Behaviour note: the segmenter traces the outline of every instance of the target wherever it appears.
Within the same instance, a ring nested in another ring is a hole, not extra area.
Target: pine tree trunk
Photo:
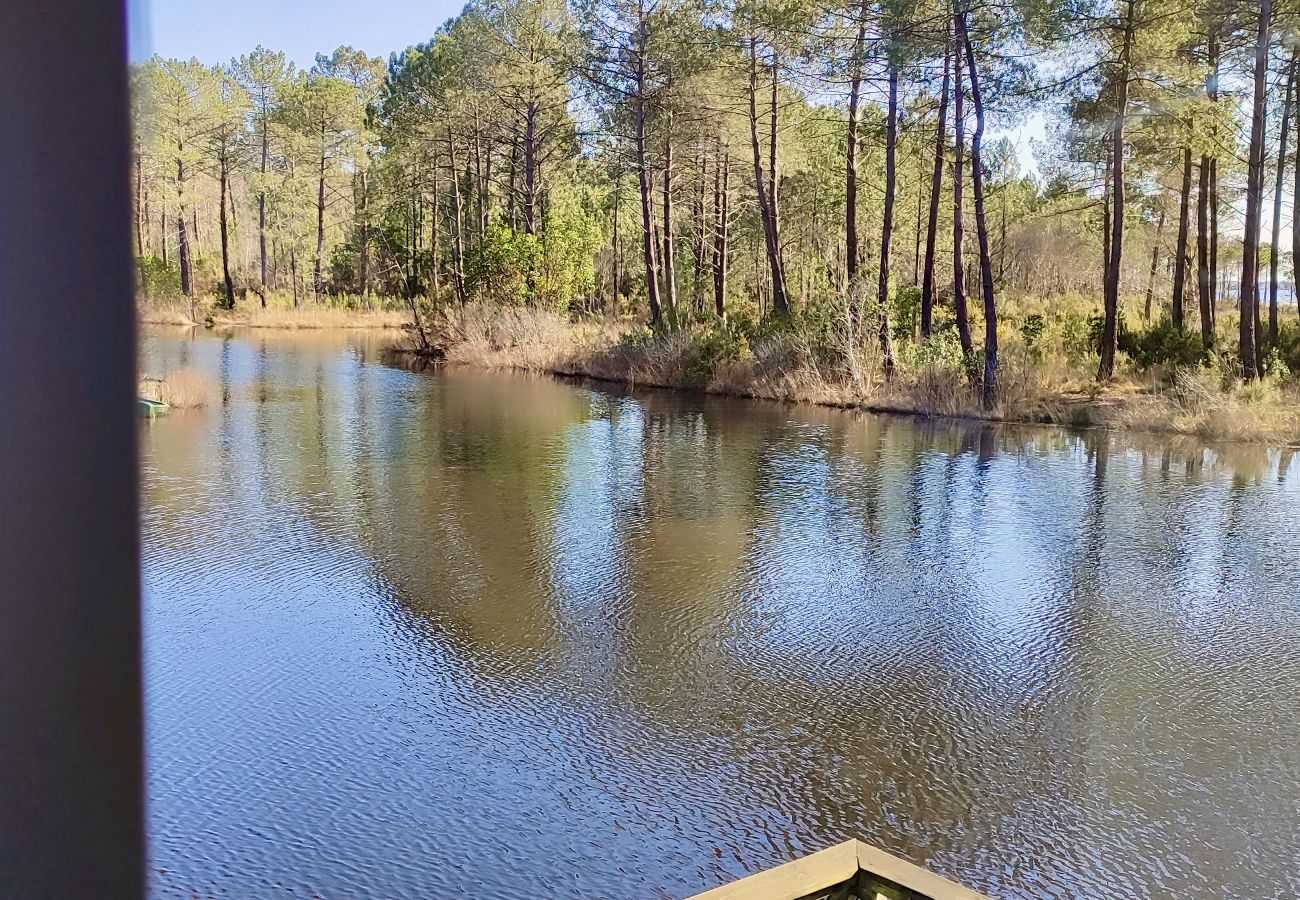
[[[1180,332],[1184,330],[1184,300],[1187,264],[1187,246],[1189,226],[1192,163],[1192,152],[1189,146],[1183,150],[1183,170],[1180,197],[1179,224],[1175,254],[1175,265],[1171,311],[1171,318],[1174,329]]]
[[[368,171],[363,170],[358,173],[359,187],[359,215],[360,219],[358,281],[359,292],[364,297],[368,296],[369,288],[369,186]]]
[[[757,90],[757,38],[751,33],[750,42],[749,97],[749,120],[755,179],[755,186],[763,232],[768,265],[771,279],[772,309],[778,315],[785,315],[788,311],[778,234],[775,223],[774,211],[764,178],[761,146],[758,129]],[[775,121],[771,124],[774,137],[776,125]],[[775,88],[772,94],[775,100]]]
[[[621,189],[621,172],[615,181],[613,201],[612,244],[612,261],[611,302],[610,309],[617,312],[618,298],[620,294],[620,251],[619,228]]]
[[[137,139],[137,145],[134,157],[136,179],[135,190],[135,202],[134,206],[135,220],[136,245],[137,257],[144,257],[144,241],[145,221],[142,161],[142,155],[139,149]]]
[[[476,103],[474,110],[474,157],[473,161],[475,173],[476,205],[478,228],[478,239],[482,240],[486,232],[488,221],[487,186],[484,175],[482,140],[480,111]]]
[[[1289,129],[1296,72],[1296,58],[1293,53],[1288,69],[1285,96],[1280,125],[1279,150],[1276,173],[1271,241],[1268,340],[1268,346],[1273,349],[1278,344],[1279,316],[1278,294],[1279,286],[1278,274],[1280,250],[1280,233],[1285,175],[1288,147]]]
[[[230,272],[228,238],[227,203],[227,189],[229,173],[228,156],[225,144],[226,139],[224,135],[220,138],[222,144],[219,159],[219,190],[220,194],[219,215],[219,227],[224,287],[225,291],[224,305],[227,310],[233,310],[235,301],[233,282]]]
[[[537,105],[530,101],[525,106],[524,153],[524,226],[527,234],[534,235],[538,234],[537,215],[537,175],[536,130]]]
[[[921,332],[924,337],[929,337],[933,329],[933,310],[935,295],[935,283],[934,272],[938,219],[940,205],[946,141],[946,120],[950,81],[951,51],[945,50],[943,77],[938,114],[937,133],[931,184],[929,213],[927,222],[926,241],[921,298]]]
[[[719,319],[725,318],[725,301],[728,255],[729,195],[729,185],[730,163],[729,150],[726,144],[719,142],[718,157],[715,167],[714,200],[715,219],[713,257],[714,298],[715,313]]]
[[[1105,381],[1113,377],[1117,352],[1119,304],[1119,284],[1122,265],[1125,207],[1125,172],[1124,161],[1125,135],[1132,46],[1134,30],[1134,0],[1128,0],[1116,90],[1116,116],[1111,135],[1112,201],[1110,231],[1110,251],[1104,286],[1104,318],[1098,380]]]
[[[1253,77],[1253,97],[1246,198],[1246,213],[1243,240],[1243,259],[1240,292],[1239,354],[1244,378],[1250,381],[1260,375],[1256,339],[1258,308],[1258,252],[1261,220],[1264,156],[1264,139],[1271,11],[1271,0],[1259,0],[1259,13]]]
[[[1197,229],[1197,269],[1201,335],[1203,348],[1209,350],[1213,344],[1214,334],[1213,326],[1214,284],[1211,278],[1209,262],[1209,190],[1210,158],[1202,155],[1199,170]]]
[[[267,259],[265,178],[268,166],[269,147],[268,142],[268,121],[264,114],[262,118],[261,151],[260,172],[262,179],[259,184],[258,205],[258,218],[261,285],[262,287],[261,300],[262,309],[267,307],[267,293],[269,289]]]
[[[889,68],[888,104],[886,130],[885,165],[885,188],[883,208],[877,296],[878,312],[878,333],[883,359],[884,374],[887,381],[894,377],[896,366],[889,311],[891,299],[890,293],[890,263],[895,195],[898,100],[898,75],[896,65],[891,61]]]
[[[977,237],[979,252],[979,266],[985,322],[985,355],[981,395],[984,407],[991,410],[997,399],[998,358],[999,349],[997,311],[985,208],[982,157],[982,140],[985,128],[985,120],[976,61],[963,14],[959,18],[961,28],[960,35],[966,53],[972,104],[976,120],[976,127],[971,140],[971,163]]]
[[[325,177],[327,156],[324,148],[325,136],[324,129],[322,126],[321,136],[322,148],[319,160],[318,194],[317,199],[317,220],[316,249],[314,258],[313,277],[313,289],[315,297],[319,303],[322,291],[322,263],[324,248]]]
[[[658,285],[658,273],[655,244],[651,186],[647,161],[646,110],[646,73],[645,68],[649,37],[645,11],[643,5],[638,5],[638,37],[635,73],[635,146],[639,192],[640,196],[644,274],[651,325],[658,325],[662,320],[662,307],[659,300]]]
[[[954,37],[953,59],[954,133],[955,151],[953,185],[954,211],[953,244],[953,289],[956,324],[964,359],[969,362],[973,354],[973,349],[964,283],[964,249],[963,206],[965,135],[963,81],[960,53],[956,46]],[[958,14],[953,15],[953,34],[957,34]]]
[[[507,214],[511,230],[517,230],[518,226],[517,213],[517,170],[519,143],[518,134],[518,125],[516,120],[514,133],[511,138],[511,147],[508,168],[508,181]]]
[[[768,197],[772,234],[774,271],[779,273],[780,292],[774,290],[773,305],[777,315],[787,315],[790,311],[787,288],[787,277],[784,265],[784,257],[781,241],[779,189],[780,183],[778,160],[778,85],[779,61],[774,51],[773,55],[770,88]],[[774,289],[778,282],[774,280]]]
[[[439,183],[437,166],[433,165],[431,173],[431,217],[430,240],[430,275],[433,297],[440,297],[441,272],[439,257],[439,236],[441,225]]]
[[[1165,211],[1161,208],[1152,250],[1152,257],[1145,296],[1143,319],[1148,322],[1151,320],[1154,295],[1154,282],[1158,267],[1160,251],[1160,243],[1166,219]]]
[[[866,20],[864,14],[860,22],[854,46],[852,61],[853,68],[850,86],[846,142],[845,271],[845,289],[849,296],[852,310],[853,286],[857,276],[859,245],[857,229],[857,194],[858,112],[862,78],[862,70],[866,31]]]
[[[457,302],[462,305],[466,302],[463,266],[464,243],[463,232],[463,217],[460,179],[454,141],[450,127],[447,128],[447,142],[451,176],[452,215],[453,221],[452,271],[453,285]]]
[[[703,312],[703,280],[705,241],[705,207],[708,175],[707,166],[707,157],[701,150],[698,160],[697,192],[692,202],[692,245],[693,259],[692,304],[694,313],[698,315]]]
[[[662,270],[665,306],[670,313],[675,313],[677,308],[673,227],[672,169],[673,165],[672,126],[672,112],[666,115],[665,132],[665,150],[662,186],[663,223],[661,236],[663,249]]]
[[[182,157],[177,155],[177,181],[178,213],[176,217],[177,233],[177,248],[180,272],[180,283],[182,294],[192,300],[194,296],[191,268],[190,248],[186,229],[184,195],[185,173]],[[183,147],[178,144],[178,153],[183,152]]]

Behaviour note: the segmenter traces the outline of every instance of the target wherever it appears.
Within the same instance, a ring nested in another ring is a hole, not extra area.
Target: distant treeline
[[[855,339],[874,343],[886,376],[898,365],[895,343],[953,331],[987,402],[997,394],[1000,302],[1009,295],[1099,294],[1098,377],[1113,375],[1125,296],[1145,315],[1216,344],[1216,294],[1229,280],[1242,287],[1235,355],[1247,380],[1260,373],[1277,336],[1278,226],[1300,183],[1287,177],[1297,58],[1281,36],[1295,33],[1300,4],[1252,0],[866,0],[842,4],[674,0],[473,0],[429,41],[381,60],[344,47],[300,71],[280,53],[261,48],[221,66],[157,58],[136,67],[136,242],[143,293],[213,296],[221,306],[283,290],[295,298],[381,294],[418,304],[474,301],[637,314],[658,328],[740,313],[755,319],[841,321]],[[1035,150],[1041,176],[1024,176],[1006,134],[1033,110],[1046,116],[1049,138]]]

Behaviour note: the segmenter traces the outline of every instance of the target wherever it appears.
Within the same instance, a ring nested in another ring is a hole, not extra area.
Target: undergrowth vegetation
[[[449,361],[489,368],[510,368],[783,401],[806,402],[921,414],[1175,431],[1211,438],[1288,441],[1300,440],[1300,392],[1290,372],[1300,370],[1300,322],[1284,322],[1262,380],[1243,384],[1233,353],[1202,349],[1198,331],[1177,331],[1167,321],[1145,322],[1132,314],[1122,320],[1118,377],[1105,384],[1096,383],[1100,326],[1089,299],[1079,296],[1010,303],[1004,319],[997,401],[992,409],[983,408],[976,378],[983,365],[981,350],[964,355],[954,323],[940,319],[929,339],[920,340],[914,323],[901,316],[894,326],[898,365],[894,379],[884,379],[873,311],[864,307],[854,321],[842,311],[812,307],[780,321],[741,305],[721,321],[709,315],[675,315],[658,330],[630,320],[515,306],[442,304],[428,311],[428,336]],[[1225,335],[1236,328],[1235,316],[1225,312],[1218,328]]]

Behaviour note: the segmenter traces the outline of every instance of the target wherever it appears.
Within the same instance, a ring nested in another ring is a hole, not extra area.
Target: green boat
[[[158,401],[140,397],[138,401],[140,412],[142,415],[152,418],[167,413],[170,408],[168,404]]]

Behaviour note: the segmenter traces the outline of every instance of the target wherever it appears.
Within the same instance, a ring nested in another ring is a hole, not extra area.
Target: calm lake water
[[[1001,898],[1296,897],[1300,887],[1300,460],[1267,448],[1210,449],[1151,436],[993,428],[658,393],[625,393],[529,378],[452,370],[418,373],[383,364],[376,336],[151,333],[143,343],[145,373],[197,368],[222,386],[225,402],[141,424],[151,887],[157,897],[681,897],[854,835]]]

